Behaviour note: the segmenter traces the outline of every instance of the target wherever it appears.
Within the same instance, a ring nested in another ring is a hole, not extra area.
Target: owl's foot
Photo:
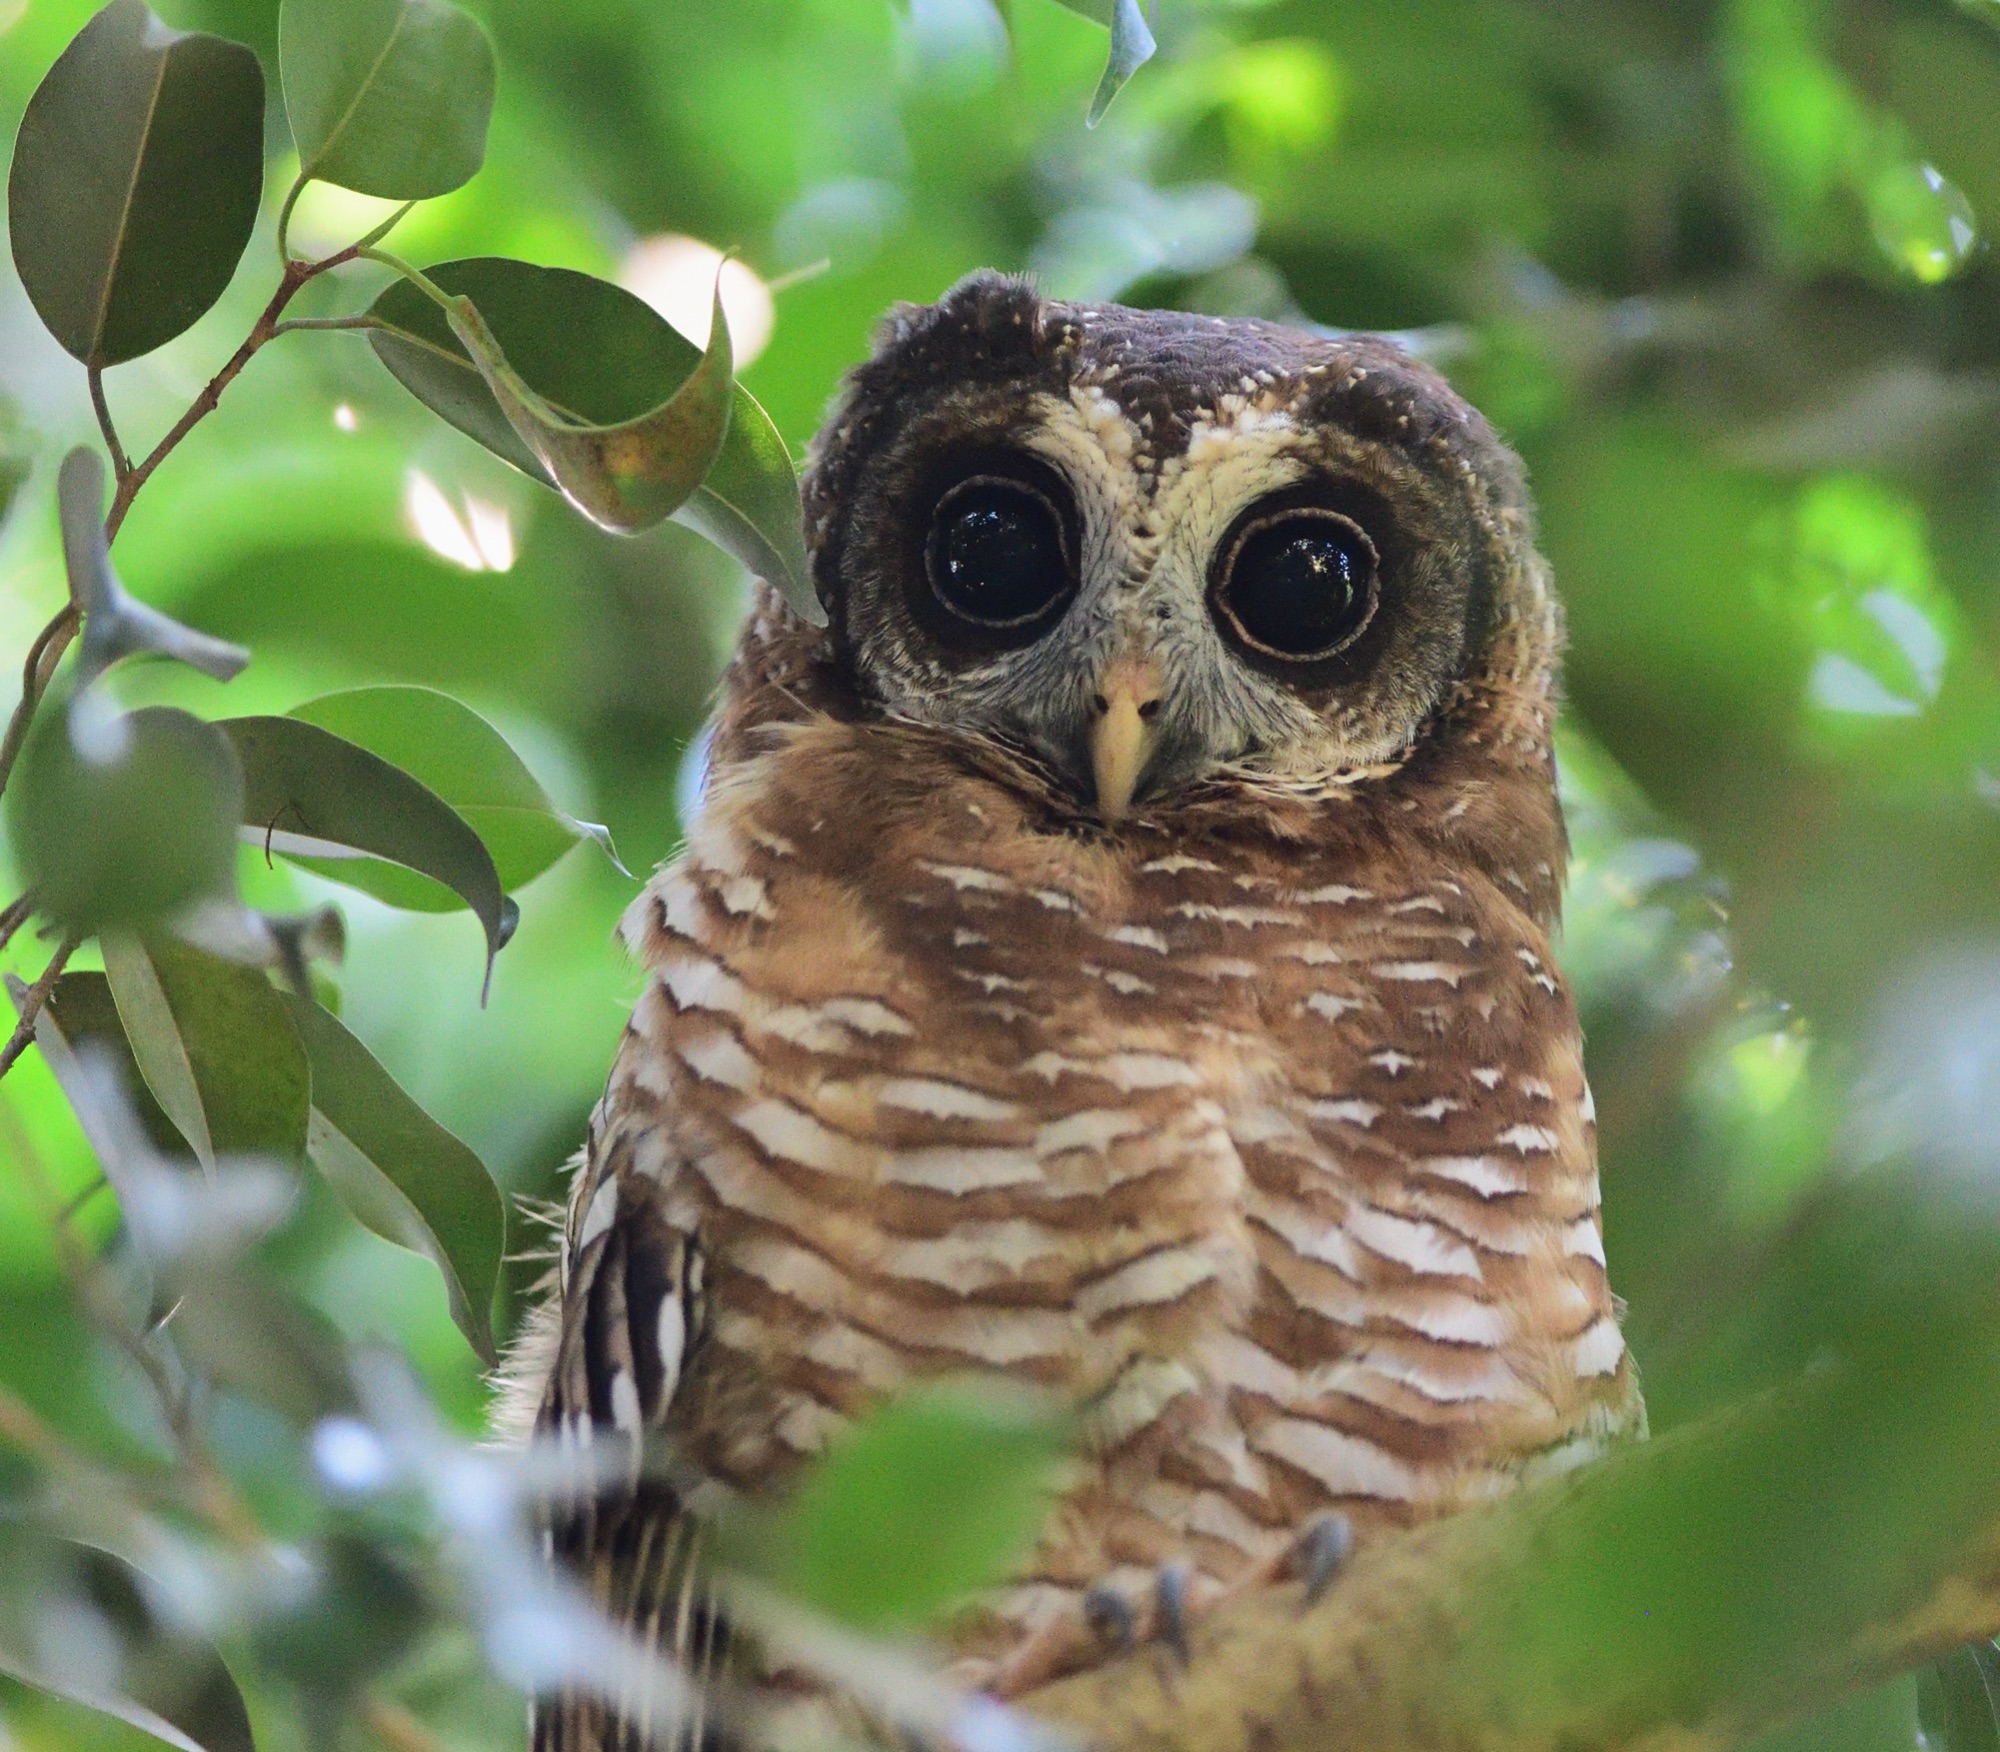
[[[984,1680],[983,1689],[998,1699],[1013,1699],[1063,1676],[1148,1644],[1163,1647],[1184,1667],[1189,1660],[1190,1566],[1177,1560],[1159,1567],[1148,1597],[1137,1601],[1125,1589],[1103,1582],[1085,1593],[1080,1611],[1059,1613],[1026,1637]]]

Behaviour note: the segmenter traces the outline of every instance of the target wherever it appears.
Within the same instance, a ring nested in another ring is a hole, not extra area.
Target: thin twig
[[[0,792],[5,790],[50,675],[79,628],[79,610],[73,601],[65,604],[37,636],[24,661],[21,696],[0,741]]]
[[[112,461],[115,475],[121,477],[129,472],[131,465],[119,438],[106,400],[101,367],[93,364],[87,367],[87,380],[93,408]]]
[[[4,1048],[0,1048],[0,1076],[4,1076],[33,1040],[35,1021],[80,941],[76,935],[66,936],[42,974],[21,999],[20,1021]]]
[[[0,951],[4,951],[22,926],[33,916],[33,895],[24,893],[0,912]]]

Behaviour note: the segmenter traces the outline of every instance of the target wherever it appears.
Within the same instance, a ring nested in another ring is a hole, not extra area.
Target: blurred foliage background
[[[486,172],[403,222],[395,247],[414,261],[499,252],[621,279],[687,327],[699,316],[717,245],[746,265],[729,289],[743,378],[798,449],[889,302],[930,299],[975,265],[1031,270],[1049,292],[1402,333],[1477,401],[1528,459],[1571,629],[1564,771],[1575,843],[1565,961],[1583,1004],[1600,1119],[1609,1253],[1658,1431],[1801,1366],[1814,1325],[1751,1318],[1787,1246],[1828,1191],[1892,1157],[1990,1177],[2000,1144],[2000,281],[1981,234],[2000,227],[2000,4],[1987,0],[1161,0],[1158,56],[1087,131],[1105,32],[1048,0],[471,0],[498,42],[502,77]],[[629,542],[600,534],[411,401],[353,335],[309,335],[271,347],[139,500],[118,551],[135,593],[257,657],[228,689],[167,665],[126,676],[123,697],[240,715],[379,680],[446,687],[500,725],[566,810],[606,824],[634,872],[674,851],[705,707],[744,598],[733,563],[673,525]],[[524,1200],[555,1197],[637,988],[610,935],[636,885],[585,844],[531,886],[482,1010],[480,935],[469,915],[399,913],[245,850],[244,889],[258,905],[341,904],[352,941],[338,984],[348,1026]],[[96,1168],[44,1065],[32,1054],[0,1089],[0,1380],[78,1444],[120,1454],[158,1444],[131,1380],[78,1316],[32,1179],[85,1195]],[[40,328],[9,266],[0,272],[0,648],[8,672],[64,593],[52,495],[57,458],[95,432],[81,374]],[[347,1334],[400,1347],[459,1430],[478,1431],[489,1394],[431,1267],[345,1222],[322,1187],[274,1246],[282,1278]],[[252,248],[229,296],[181,340],[109,379],[121,426],[148,445],[244,332],[270,285],[268,242]],[[517,1704],[450,1644],[428,1648],[396,1684],[451,1747],[518,1744]],[[92,8],[88,0],[0,0],[0,133]],[[224,1403],[214,1429],[224,1462],[279,1525],[300,1508],[296,1444],[269,1415]],[[149,1744],[0,1680],[0,1746]],[[1907,1683],[1814,1726],[1796,1744],[1913,1747],[1919,1732]],[[168,21],[248,41],[275,74],[276,0],[156,0]],[[350,240],[388,205],[314,186],[292,235],[316,254]],[[383,276],[352,268],[309,287],[301,313],[356,310]],[[510,1331],[538,1264],[511,1267],[497,1321]],[[23,936],[5,965],[31,978],[47,952]],[[103,1238],[116,1213],[99,1197],[76,1220]]]

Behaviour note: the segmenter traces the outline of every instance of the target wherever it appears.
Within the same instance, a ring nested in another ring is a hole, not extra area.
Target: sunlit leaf
[[[305,702],[286,715],[329,730],[410,774],[448,803],[478,834],[492,856],[503,888],[513,893],[544,872],[582,837],[595,841],[616,863],[607,828],[576,820],[556,806],[503,737],[479,714],[446,694],[423,687],[386,686],[350,690]],[[424,910],[449,910],[464,903],[428,879],[392,865],[322,865],[299,859],[310,867],[396,903]]]
[[[641,416],[694,370],[702,354],[644,302],[624,289],[588,275],[497,258],[473,258],[434,266],[426,272],[446,292],[470,296],[515,370],[553,406],[583,421],[612,425]],[[779,588],[796,611],[817,626],[826,620],[810,585],[796,474],[785,444],[761,406],[738,384],[721,450],[703,483],[673,515]],[[370,333],[371,344],[389,371],[432,410],[516,467],[553,487],[555,482],[512,425],[436,305],[400,279],[380,294],[370,313],[387,326]]]
[[[102,940],[106,973],[128,1041],[147,1086],[206,1167],[222,1154],[266,1153],[295,1158],[305,1150],[311,1082],[307,1059],[282,997],[264,974],[166,937],[110,933]]]
[[[496,1361],[489,1315],[504,1244],[504,1209],[500,1194],[477,1155],[420,1108],[346,1027],[314,1002],[294,997],[288,1006],[311,1063],[313,1099],[307,1152],[357,1218],[381,1237],[434,1260],[446,1282],[453,1318],[483,1361]]]
[[[682,507],[707,475],[723,444],[732,406],[732,363],[727,323],[718,291],[713,300],[710,343],[692,372],[666,400],[629,421],[603,425],[578,421],[548,401],[518,373],[469,297],[456,297],[445,309],[453,331],[521,440],[571,504],[598,525],[617,533],[634,533],[657,524]]]
[[[1065,1436],[1062,1424],[1040,1401],[968,1383],[923,1389],[887,1404],[841,1442],[806,1476],[781,1518],[774,1536],[778,1581],[801,1600],[852,1626],[870,1630],[915,1627],[998,1579],[1027,1550],[1046,1515]]]
[[[234,743],[245,775],[243,823],[270,849],[318,859],[331,875],[345,879],[337,861],[357,853],[403,866],[442,883],[472,909],[486,933],[489,963],[511,934],[517,913],[503,891],[492,856],[471,827],[433,791],[385,760],[326,730],[294,718],[259,716],[222,721],[218,726]]]
[[[83,687],[123,658],[141,653],[168,657],[186,663],[219,681],[229,681],[249,663],[251,653],[243,647],[199,633],[128,595],[113,570],[103,525],[106,472],[102,456],[87,446],[77,446],[65,456],[58,475],[58,500],[64,556],[71,598],[84,615],[76,680]]]
[[[483,160],[496,80],[494,53],[481,24],[445,0],[284,0],[279,21],[281,75],[286,107],[304,175],[371,195],[402,200],[441,196],[474,176]]]
[[[139,0],[113,0],[72,40],[30,100],[21,123],[8,185],[13,257],[35,309],[66,351],[101,367],[142,356],[182,333],[220,298],[251,235],[262,191],[264,79],[253,51],[215,36],[170,30]]]
[[[119,715],[94,694],[84,694],[69,708],[45,708],[38,717],[8,795],[10,839],[15,858],[45,915],[78,933],[155,922],[205,897],[230,893],[233,887],[237,825],[243,818],[243,780],[229,741],[215,727],[176,708],[155,707]]]
[[[107,1551],[0,1521],[0,1567],[11,1585],[0,1591],[0,1671],[28,1686],[117,1719],[182,1752],[256,1752],[248,1714],[234,1679],[210,1642],[160,1609],[173,1596],[158,1582]]]
[[[1152,58],[1157,46],[1138,0],[1057,0],[1068,9],[1109,28],[1111,41],[1107,65],[1093,98],[1086,120],[1087,126],[1095,127],[1119,92],[1139,68]]]

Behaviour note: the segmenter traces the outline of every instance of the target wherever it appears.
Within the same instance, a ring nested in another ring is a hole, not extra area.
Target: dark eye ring
[[[1379,553],[1365,530],[1349,516],[1321,506],[1297,506],[1248,519],[1234,531],[1221,556],[1211,589],[1212,609],[1227,631],[1250,652],[1287,662],[1311,662],[1334,656],[1358,639],[1373,619],[1379,596]]]
[[[925,550],[925,567],[933,596],[954,618],[987,632],[1004,633],[1037,626],[1072,593],[1074,581],[1066,525],[1055,504],[1037,487],[1006,475],[974,474],[956,483],[936,502]]]

